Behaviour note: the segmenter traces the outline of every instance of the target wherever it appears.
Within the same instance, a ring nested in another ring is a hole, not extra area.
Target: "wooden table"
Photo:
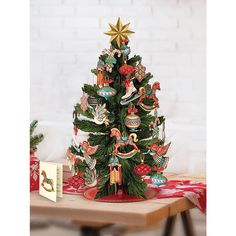
[[[70,195],[64,194],[62,199],[58,199],[58,202],[54,203],[39,195],[37,191],[30,194],[30,209],[31,215],[46,216],[56,218],[70,219],[79,222],[83,226],[82,229],[84,235],[99,235],[99,229],[105,225],[116,224],[120,224],[128,226],[149,226],[155,224],[161,220],[167,219],[164,232],[164,236],[168,236],[172,234],[173,227],[177,214],[180,213],[184,227],[186,236],[193,236],[194,234],[192,227],[192,224],[189,212],[189,209],[196,207],[185,197],[177,198],[154,199],[141,202],[129,203],[106,203],[90,201],[79,195]],[[205,182],[205,176],[197,176],[168,173],[170,174],[165,174],[169,180],[174,179],[182,180],[187,179]]]

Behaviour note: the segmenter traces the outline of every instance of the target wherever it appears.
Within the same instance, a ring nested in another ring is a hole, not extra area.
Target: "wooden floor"
[[[32,217],[32,221],[31,236],[43,236],[41,235],[48,236],[79,236],[78,230],[78,226],[71,226],[70,221],[48,221],[44,218]],[[191,209],[191,213],[196,234],[196,236],[206,236],[206,216],[197,209]],[[127,236],[161,236],[163,228],[161,224],[155,228],[151,229],[147,231],[137,232],[130,232],[123,235]],[[118,226],[107,229],[104,229],[102,235],[103,236],[114,235],[111,233],[117,230],[119,231],[123,229],[122,226]],[[174,236],[183,236],[182,226],[179,218],[175,227],[175,231]],[[44,224],[47,223],[47,226]]]

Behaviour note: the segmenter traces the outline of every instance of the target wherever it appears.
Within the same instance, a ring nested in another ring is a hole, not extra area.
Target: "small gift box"
[[[39,190],[39,159],[35,156],[33,152],[30,152],[30,191]]]

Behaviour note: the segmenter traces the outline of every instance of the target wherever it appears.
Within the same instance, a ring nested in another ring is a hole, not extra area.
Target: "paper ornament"
[[[121,40],[126,40],[127,40],[129,35],[135,32],[129,30],[129,23],[125,25],[124,26],[122,22],[119,17],[116,25],[109,23],[110,29],[111,27],[110,31],[104,33],[107,35],[111,36],[110,41],[111,43],[114,39],[117,43],[118,47],[120,47]],[[122,41],[124,42],[126,41]]]

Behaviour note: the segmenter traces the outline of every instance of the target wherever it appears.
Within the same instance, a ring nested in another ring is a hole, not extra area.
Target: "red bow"
[[[128,112],[129,114],[133,112],[133,113],[137,113],[138,111],[138,109],[136,108],[128,108]]]
[[[125,87],[128,87],[130,84],[130,79],[126,78],[126,79],[123,83]]]

